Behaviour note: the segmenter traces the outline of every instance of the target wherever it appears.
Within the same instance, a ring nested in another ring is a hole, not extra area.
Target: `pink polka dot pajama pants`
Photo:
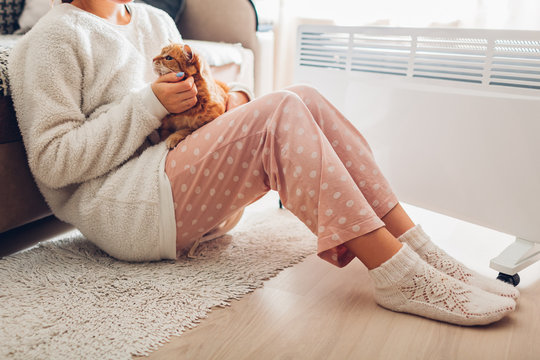
[[[357,130],[332,104],[313,88],[306,86],[294,86],[264,96],[226,113],[193,133],[167,154],[165,170],[171,182],[177,225],[177,250],[187,249],[200,237],[239,210],[262,196],[270,190],[277,190],[284,206],[296,215],[318,238],[318,256],[339,267],[347,265],[355,256],[345,248],[343,243],[384,226],[381,218],[397,204],[397,200],[386,180],[380,172],[367,142]]]

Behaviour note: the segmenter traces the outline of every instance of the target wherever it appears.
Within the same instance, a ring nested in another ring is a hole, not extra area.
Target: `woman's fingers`
[[[180,113],[185,111],[191,108],[196,105],[197,101],[198,101],[196,97],[189,97],[191,98],[187,98],[181,101],[178,105],[177,111],[174,113]]]
[[[173,83],[178,82],[185,78],[185,74],[182,72],[177,73],[171,72],[170,72],[159,77],[156,81],[157,82],[162,82]]]
[[[173,84],[172,90],[174,94],[175,93],[183,100],[190,97],[195,97],[197,94],[197,90],[193,77],[188,77],[187,79]]]
[[[151,86],[154,93],[165,108],[171,113],[180,113],[194,106],[197,102],[197,89],[193,77],[189,77],[184,80],[184,76],[178,76],[174,73],[169,73],[158,78]]]

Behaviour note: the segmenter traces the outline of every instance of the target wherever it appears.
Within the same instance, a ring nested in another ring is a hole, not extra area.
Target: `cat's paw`
[[[173,133],[166,139],[166,144],[169,149],[172,149],[176,147],[176,146],[187,136],[183,134]]]
[[[176,147],[181,140],[177,139],[174,137],[171,136],[166,139],[166,147],[167,145],[168,149],[172,149]]]

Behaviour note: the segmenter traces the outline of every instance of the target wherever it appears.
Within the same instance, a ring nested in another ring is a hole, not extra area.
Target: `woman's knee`
[[[265,107],[272,112],[272,119],[279,120],[298,113],[299,109],[305,108],[305,104],[298,94],[294,92],[286,90],[279,90],[260,98],[261,102],[261,106]]]
[[[282,131],[289,132],[290,128],[294,129],[296,128],[301,129],[302,133],[310,131],[307,129],[317,129],[318,127],[317,123],[307,105],[297,93],[287,90],[282,90],[276,93],[280,101],[275,103],[274,114],[269,120],[268,129],[273,135]]]
[[[306,108],[301,98],[296,93],[285,90],[279,90],[258,98],[238,109],[238,118],[233,114],[228,126],[235,128],[237,123],[242,132],[253,131],[260,131],[264,129],[269,130],[275,129],[284,119],[288,119],[291,116],[296,116]]]
[[[280,103],[286,102],[287,103],[302,103],[302,100],[298,93],[294,91],[292,91],[287,88],[288,89],[279,90],[272,93],[270,95],[278,99]]]
[[[322,97],[322,94],[315,88],[309,85],[305,84],[296,84],[286,88],[285,91],[289,91],[294,93],[298,95],[304,102],[308,99],[314,99]]]
[[[300,96],[296,93],[292,91],[286,89],[275,92],[279,97],[279,101],[276,105],[275,110],[277,116],[273,116],[276,121],[282,121],[287,119],[291,117],[299,118],[306,117],[304,115],[309,115],[306,105]]]

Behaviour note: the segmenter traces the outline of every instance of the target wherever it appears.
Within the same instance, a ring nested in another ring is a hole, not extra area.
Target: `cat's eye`
[[[169,61],[174,59],[169,55],[168,54],[165,58],[165,60],[168,60]]]

